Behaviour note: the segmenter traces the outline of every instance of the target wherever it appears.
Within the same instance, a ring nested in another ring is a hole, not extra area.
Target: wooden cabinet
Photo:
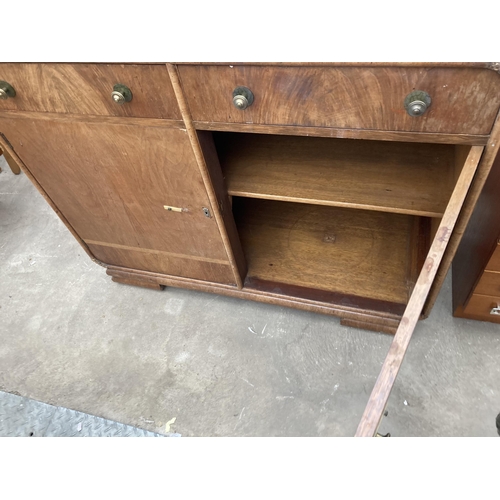
[[[481,217],[498,195],[499,162],[482,191],[500,144],[500,78],[497,65],[484,63],[360,64],[166,64],[0,64],[0,115],[0,148],[18,163],[92,259],[105,266],[114,281],[150,287],[183,287],[340,316],[343,324],[396,334],[357,433],[373,436],[418,318],[428,315],[480,196],[473,232],[485,227]],[[489,239],[466,237],[459,253],[455,306],[478,315],[492,307],[498,269],[485,266],[498,260]],[[497,215],[487,218],[489,227],[500,227]],[[469,265],[479,247],[482,257]]]
[[[345,324],[394,333],[409,302],[433,240],[448,209],[454,191],[458,189],[459,206],[452,208],[458,217],[468,187],[458,182],[465,170],[475,171],[500,107],[500,79],[497,73],[481,65],[293,65],[33,64],[0,64],[0,79],[15,88],[16,96],[0,101],[0,132],[5,151],[16,158],[91,256],[106,266],[113,279],[137,284],[182,286],[306,309],[340,316]],[[405,97],[415,91],[425,91],[430,97],[422,116],[411,116],[405,108]],[[244,109],[234,106],[233,89],[243,86],[252,93],[253,101]],[[127,86],[131,99],[119,106],[110,96],[117,84]],[[423,313],[427,315],[443,278],[432,280],[431,295]],[[455,249],[444,247],[444,267],[450,264]]]

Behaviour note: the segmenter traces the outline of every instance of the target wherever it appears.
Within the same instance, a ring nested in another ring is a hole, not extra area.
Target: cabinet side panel
[[[453,309],[465,304],[482,272],[486,266],[491,255],[497,244],[497,240],[500,235],[500,156],[498,153],[482,191],[454,259],[452,272],[453,284]]]

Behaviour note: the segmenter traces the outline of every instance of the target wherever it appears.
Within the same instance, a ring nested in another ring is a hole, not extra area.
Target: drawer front
[[[479,281],[474,290],[476,294],[494,296],[500,297],[500,273],[498,272],[484,271]]]
[[[113,116],[124,116],[181,120],[181,116],[165,65],[83,64],[15,64],[5,63],[0,65],[0,80],[8,82],[15,90],[16,96],[0,101],[0,110],[11,110]],[[132,100],[121,105],[114,102],[111,96],[115,84],[123,84],[132,91]]]
[[[484,320],[500,323],[500,314],[492,314],[492,310],[496,308],[500,308],[500,297],[473,294],[464,309],[464,315],[465,315]]]
[[[485,134],[490,132],[500,104],[500,76],[492,70],[476,68],[361,67],[281,67],[276,66],[226,65],[188,65],[179,67],[179,73],[194,121],[228,123],[303,126],[414,132]],[[405,97],[415,89],[427,92],[432,97],[431,105],[423,115],[418,117],[410,117],[404,107]],[[254,102],[244,110],[237,109],[232,102],[233,90],[240,86],[248,87],[254,95]]]
[[[486,267],[486,270],[491,271],[500,272],[500,244],[497,244],[497,245]]]

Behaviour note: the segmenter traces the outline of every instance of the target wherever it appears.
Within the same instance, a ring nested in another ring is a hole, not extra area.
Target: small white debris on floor
[[[170,427],[175,423],[176,419],[176,417],[174,417],[165,424],[165,432],[168,433],[170,432]]]

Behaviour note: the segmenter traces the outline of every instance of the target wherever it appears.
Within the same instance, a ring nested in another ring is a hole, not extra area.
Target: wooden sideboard
[[[496,155],[500,140],[500,79],[498,63],[300,64],[168,64],[0,64],[0,146],[26,173],[92,259],[105,267],[115,282],[158,288],[183,287],[340,316],[343,324],[401,335],[394,340],[404,354],[416,320],[429,314]],[[402,356],[393,365],[398,371]]]

